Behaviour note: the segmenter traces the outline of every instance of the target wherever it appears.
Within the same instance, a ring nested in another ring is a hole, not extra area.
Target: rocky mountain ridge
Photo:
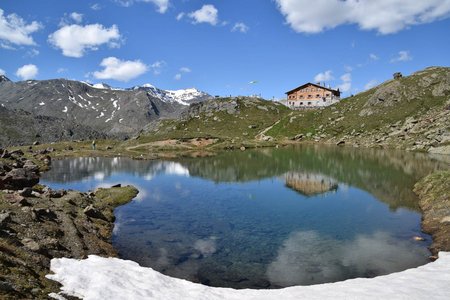
[[[11,112],[20,110],[29,113],[31,118],[41,116],[55,119],[62,120],[73,127],[82,126],[90,128],[92,132],[96,132],[112,138],[126,138],[132,136],[150,122],[162,118],[176,118],[192,103],[203,101],[211,97],[206,93],[193,89],[173,91],[165,91],[149,85],[127,89],[118,89],[110,87],[105,84],[91,84],[83,82],[63,79],[43,80],[32,80],[17,82],[10,81],[6,76],[2,76],[0,83],[0,106]],[[8,137],[11,143],[22,142],[13,137]],[[43,142],[56,141],[59,139],[42,139]],[[54,132],[46,132],[40,136],[48,136]],[[85,139],[96,135],[82,135]],[[23,142],[31,142],[27,138]]]

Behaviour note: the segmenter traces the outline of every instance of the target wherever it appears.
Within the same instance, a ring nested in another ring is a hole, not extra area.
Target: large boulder
[[[17,169],[13,169],[4,176],[0,178],[0,188],[5,189],[10,189],[17,190],[22,189],[26,187],[31,187],[35,185],[39,182],[39,177],[37,173],[29,169],[23,168],[19,168]]]

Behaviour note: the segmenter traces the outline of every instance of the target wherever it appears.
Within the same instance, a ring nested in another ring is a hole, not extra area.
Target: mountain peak
[[[0,82],[11,82],[11,80],[7,77],[4,75],[0,75]]]

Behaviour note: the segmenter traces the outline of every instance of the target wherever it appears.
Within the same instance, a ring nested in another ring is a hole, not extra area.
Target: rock
[[[253,129],[257,128],[257,125],[249,125],[248,127],[249,129]]]
[[[22,168],[14,169],[8,172],[2,179],[0,177],[0,187],[3,183],[4,188],[17,190],[22,189],[25,187],[31,187],[39,182],[39,176],[34,172],[28,169]]]
[[[37,141],[33,142],[33,145],[35,146],[41,144]]]
[[[10,152],[10,155],[21,156],[25,155],[24,154],[24,152],[22,150],[18,149],[16,150],[14,150]]]
[[[30,197],[32,196],[32,192],[33,192],[31,187],[27,187],[23,189],[18,192],[19,195],[25,197]]]
[[[247,149],[243,146],[241,146],[240,149],[241,151],[245,151]]]
[[[33,207],[32,211],[32,215],[33,219],[41,221],[46,220],[54,221],[55,220],[58,218],[56,214],[52,210],[43,208],[34,209]]]
[[[37,172],[39,171],[39,167],[32,161],[30,160],[26,160],[23,166],[23,168],[29,169],[30,171]]]
[[[0,213],[0,228],[3,228],[6,224],[7,223],[11,220],[10,213],[11,212],[6,212],[4,213]]]
[[[6,281],[0,280],[0,291],[2,291],[11,292],[15,290],[12,284]]]
[[[73,147],[72,146],[68,146],[66,149],[66,150],[71,151],[73,151]]]
[[[345,141],[343,140],[341,140],[336,143],[337,146],[341,146],[345,145]]]
[[[55,151],[55,149],[51,147],[47,147],[49,148],[46,148],[46,150],[49,154],[50,153]]]
[[[88,217],[99,219],[106,219],[104,215],[97,209],[92,205],[88,205],[83,211]]]
[[[443,145],[445,146],[429,147],[431,148],[427,151],[430,153],[437,154],[450,155],[450,145]]]
[[[10,156],[10,152],[9,154],[8,150],[4,149],[5,150],[0,151],[0,158],[9,158]]]
[[[112,146],[108,146],[107,145],[106,150],[112,150],[113,149]]]
[[[450,223],[450,216],[447,216],[443,217],[440,221],[440,223]]]
[[[121,187],[121,184],[117,184],[115,185],[110,186],[113,188]]]
[[[31,196],[34,197],[39,198],[41,196],[39,192],[35,191],[32,191]]]
[[[60,198],[67,194],[67,191],[63,190],[56,190],[48,189],[44,192],[44,196],[51,198]]]
[[[263,136],[262,140],[265,141],[273,141],[273,137],[269,136]]]
[[[42,160],[44,164],[47,165],[47,166],[51,164],[51,157],[47,155],[44,156],[40,158],[41,162]]]
[[[26,200],[27,199],[23,197],[17,201],[16,204],[17,204],[22,207],[30,206],[30,203]]]
[[[307,138],[310,138],[313,134],[310,132],[309,131],[306,135]]]
[[[25,248],[26,248],[32,251],[36,252],[40,250],[40,247],[38,243],[33,240],[29,238],[26,238],[21,241]]]
[[[305,136],[302,134],[298,134],[291,139],[293,140],[300,140]]]

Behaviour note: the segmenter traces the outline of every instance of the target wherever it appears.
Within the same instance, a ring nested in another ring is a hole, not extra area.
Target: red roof
[[[336,94],[337,93],[341,94],[340,93],[339,89],[336,90],[332,89],[316,84],[308,82],[308,83],[302,85],[285,93],[285,94],[289,94],[305,87],[309,85],[311,85],[317,87],[322,88],[326,90],[330,91]]]

